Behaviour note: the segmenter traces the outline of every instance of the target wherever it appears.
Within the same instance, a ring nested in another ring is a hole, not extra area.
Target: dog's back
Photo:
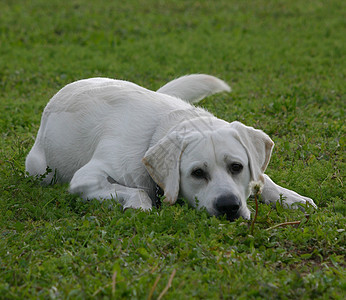
[[[26,169],[30,175],[45,174],[47,166],[53,170],[58,169],[57,180],[61,182],[69,182],[76,171],[90,160],[95,153],[96,148],[100,146],[100,141],[114,141],[113,156],[119,156],[121,166],[127,163],[127,156],[144,155],[153,134],[161,117],[176,109],[183,109],[192,107],[187,103],[167,95],[157,93],[146,89],[130,82],[105,78],[92,78],[71,83],[60,90],[48,103],[43,113],[40,126],[35,143],[26,160]],[[51,175],[44,179],[48,184],[51,180]],[[137,159],[130,159],[130,163]],[[142,157],[138,157],[139,163]]]

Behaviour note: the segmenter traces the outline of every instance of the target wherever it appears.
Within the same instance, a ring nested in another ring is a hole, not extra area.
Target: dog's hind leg
[[[105,199],[114,199],[122,205],[124,209],[131,208],[149,210],[152,208],[152,201],[146,192],[142,189],[130,188],[117,183],[112,179],[111,179],[106,171],[107,167],[104,163],[94,159],[92,159],[89,163],[84,166],[75,173],[70,183],[69,191],[74,194],[79,194],[84,200],[97,199],[101,201]]]
[[[47,170],[47,168],[46,157],[44,151],[40,145],[39,143],[35,142],[34,146],[33,147],[26,158],[25,167],[26,165],[26,171],[32,176],[37,176],[46,174]],[[43,183],[47,183],[48,184],[52,181],[53,175],[52,173],[46,175],[43,179]]]
[[[280,186],[275,183],[271,180],[269,176],[264,175],[265,180],[262,192],[262,198],[266,204],[274,204],[282,198],[283,205],[289,207],[294,208],[308,204],[317,209],[317,206],[312,199],[308,198],[309,197],[302,196],[297,193],[293,191]]]

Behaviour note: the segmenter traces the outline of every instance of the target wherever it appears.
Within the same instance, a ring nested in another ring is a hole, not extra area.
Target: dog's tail
[[[189,75],[183,76],[169,82],[160,88],[157,92],[165,94],[179,98],[186,101],[190,103],[195,103],[210,95],[225,91],[230,93],[231,89],[230,86],[220,79],[210,75],[202,74],[193,74]]]

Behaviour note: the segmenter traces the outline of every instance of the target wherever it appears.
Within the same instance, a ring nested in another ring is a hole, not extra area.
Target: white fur
[[[147,209],[151,209],[157,183],[165,191],[165,200],[173,205],[179,195],[187,199],[192,206],[205,207],[211,215],[220,215],[215,203],[231,194],[241,202],[236,217],[249,218],[250,214],[245,202],[250,193],[249,185],[251,181],[260,181],[264,182],[263,197],[266,202],[275,203],[283,195],[287,204],[308,203],[315,206],[312,200],[276,185],[264,172],[269,161],[273,144],[270,138],[263,132],[236,122],[231,123],[218,119],[203,109],[192,106],[187,101],[194,102],[206,96],[217,92],[230,90],[229,86],[219,79],[208,75],[199,74],[181,77],[167,84],[155,92],[126,81],[103,78],[94,78],[77,81],[64,87],[48,103],[43,113],[40,127],[34,145],[26,159],[26,169],[30,175],[45,174],[47,166],[54,171],[43,180],[49,184],[53,179],[59,182],[70,182],[70,193],[77,193],[86,199],[117,199],[125,208],[129,207]],[[202,168],[208,175],[208,180],[192,177],[193,168]],[[234,174],[229,169],[233,163],[241,163],[244,167],[240,173]]]
[[[196,103],[208,96],[217,93],[226,91],[227,92],[231,92],[231,87],[223,81],[213,76],[202,74],[191,74],[193,75],[183,76],[171,81],[162,87],[156,92],[158,92],[176,97],[182,99],[191,103]]]

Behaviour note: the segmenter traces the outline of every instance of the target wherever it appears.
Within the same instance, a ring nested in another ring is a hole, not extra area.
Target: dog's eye
[[[231,173],[236,174],[240,173],[242,171],[243,167],[243,165],[239,163],[232,163],[229,168],[231,172]]]
[[[197,169],[195,170],[190,174],[194,177],[198,179],[205,179],[207,178],[207,174],[204,170],[200,169]]]

